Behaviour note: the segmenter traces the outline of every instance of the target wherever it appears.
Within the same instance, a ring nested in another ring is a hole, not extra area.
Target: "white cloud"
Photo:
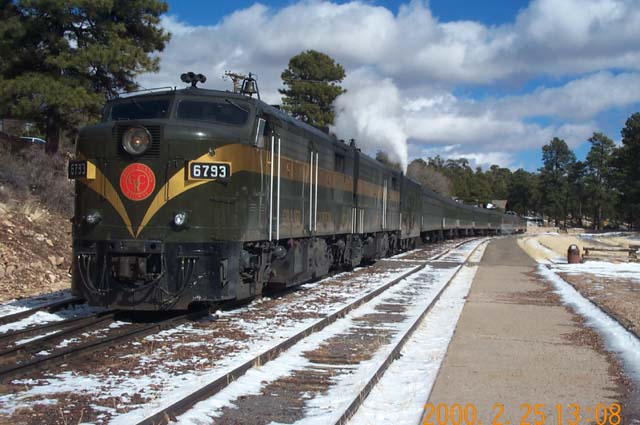
[[[615,74],[607,71],[602,71],[591,75],[571,81],[560,87],[538,89],[530,94],[516,97],[510,96],[500,100],[493,106],[501,110],[503,114],[516,117],[553,116],[570,119],[588,119],[602,112],[614,107],[625,106],[640,101],[640,72]]]
[[[570,145],[576,146],[598,128],[593,124],[598,115],[614,107],[625,107],[640,101],[640,13],[636,0],[534,0],[508,24],[493,27],[470,21],[441,22],[433,16],[426,1],[413,0],[401,6],[395,15],[388,9],[361,0],[340,4],[318,0],[303,0],[278,10],[258,4],[231,14],[209,26],[191,26],[170,15],[163,17],[162,23],[174,36],[161,55],[161,73],[141,76],[140,83],[146,87],[176,85],[181,73],[190,70],[208,75],[207,88],[230,89],[231,85],[220,78],[226,70],[257,73],[263,99],[270,103],[279,103],[280,74],[291,57],[303,50],[317,49],[330,55],[347,68],[346,93],[335,103],[340,112],[335,129],[342,138],[356,138],[367,150],[390,149],[404,163],[410,155],[421,151],[406,145],[427,147],[460,145],[457,153],[473,156],[480,162],[492,160],[508,163],[518,151],[537,148],[555,136],[565,138]],[[517,86],[529,78],[562,77],[566,83],[557,87],[541,87],[528,94],[476,100],[453,94],[458,84],[478,85],[508,83]]]

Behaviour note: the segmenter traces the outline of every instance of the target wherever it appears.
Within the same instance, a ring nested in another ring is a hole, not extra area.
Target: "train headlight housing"
[[[143,127],[133,127],[126,130],[123,135],[122,142],[123,147],[126,152],[132,155],[141,155],[147,150],[151,143],[151,136],[148,130]]]
[[[85,217],[85,222],[90,225],[95,225],[101,221],[102,219],[101,214],[97,211],[90,211]]]
[[[187,221],[187,213],[183,211],[174,214],[173,220],[173,224],[177,227],[181,228],[185,226]]]

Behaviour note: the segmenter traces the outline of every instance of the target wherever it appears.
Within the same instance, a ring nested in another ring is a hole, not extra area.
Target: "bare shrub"
[[[71,215],[73,208],[73,185],[67,178],[67,161],[65,155],[61,154],[47,155],[41,147],[32,146],[15,153],[0,150],[0,184],[9,186],[15,191],[24,195],[30,194],[38,200],[46,208],[51,211],[55,211]]]
[[[431,165],[427,164],[423,159],[416,159],[409,164],[407,171],[407,175],[411,178],[419,182],[423,186],[436,192],[444,196],[451,196],[453,193],[453,185],[450,179]]]

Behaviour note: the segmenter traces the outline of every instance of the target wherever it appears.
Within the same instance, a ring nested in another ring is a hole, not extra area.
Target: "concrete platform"
[[[615,377],[615,371],[605,354],[597,349],[593,333],[575,321],[576,316],[564,307],[535,273],[536,265],[525,252],[518,247],[515,237],[498,239],[490,243],[481,262],[452,340],[429,399],[429,403],[461,404],[473,403],[477,409],[479,422],[490,425],[498,412],[493,406],[498,402],[505,406],[504,414],[497,421],[506,425],[519,424],[526,411],[519,408],[524,404],[545,403],[546,424],[557,425],[556,404],[565,405],[563,423],[570,419],[568,403],[580,403],[583,424],[588,416],[593,418],[593,410],[598,403],[622,402],[622,394]],[[523,420],[532,424],[541,418],[532,414]],[[437,423],[435,415],[428,422]]]

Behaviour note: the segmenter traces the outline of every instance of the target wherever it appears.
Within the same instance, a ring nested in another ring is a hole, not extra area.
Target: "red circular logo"
[[[126,167],[121,174],[120,179],[120,187],[123,194],[129,199],[135,201],[139,201],[147,198],[153,191],[155,187],[155,176],[152,170],[146,165],[139,163],[133,163]]]

